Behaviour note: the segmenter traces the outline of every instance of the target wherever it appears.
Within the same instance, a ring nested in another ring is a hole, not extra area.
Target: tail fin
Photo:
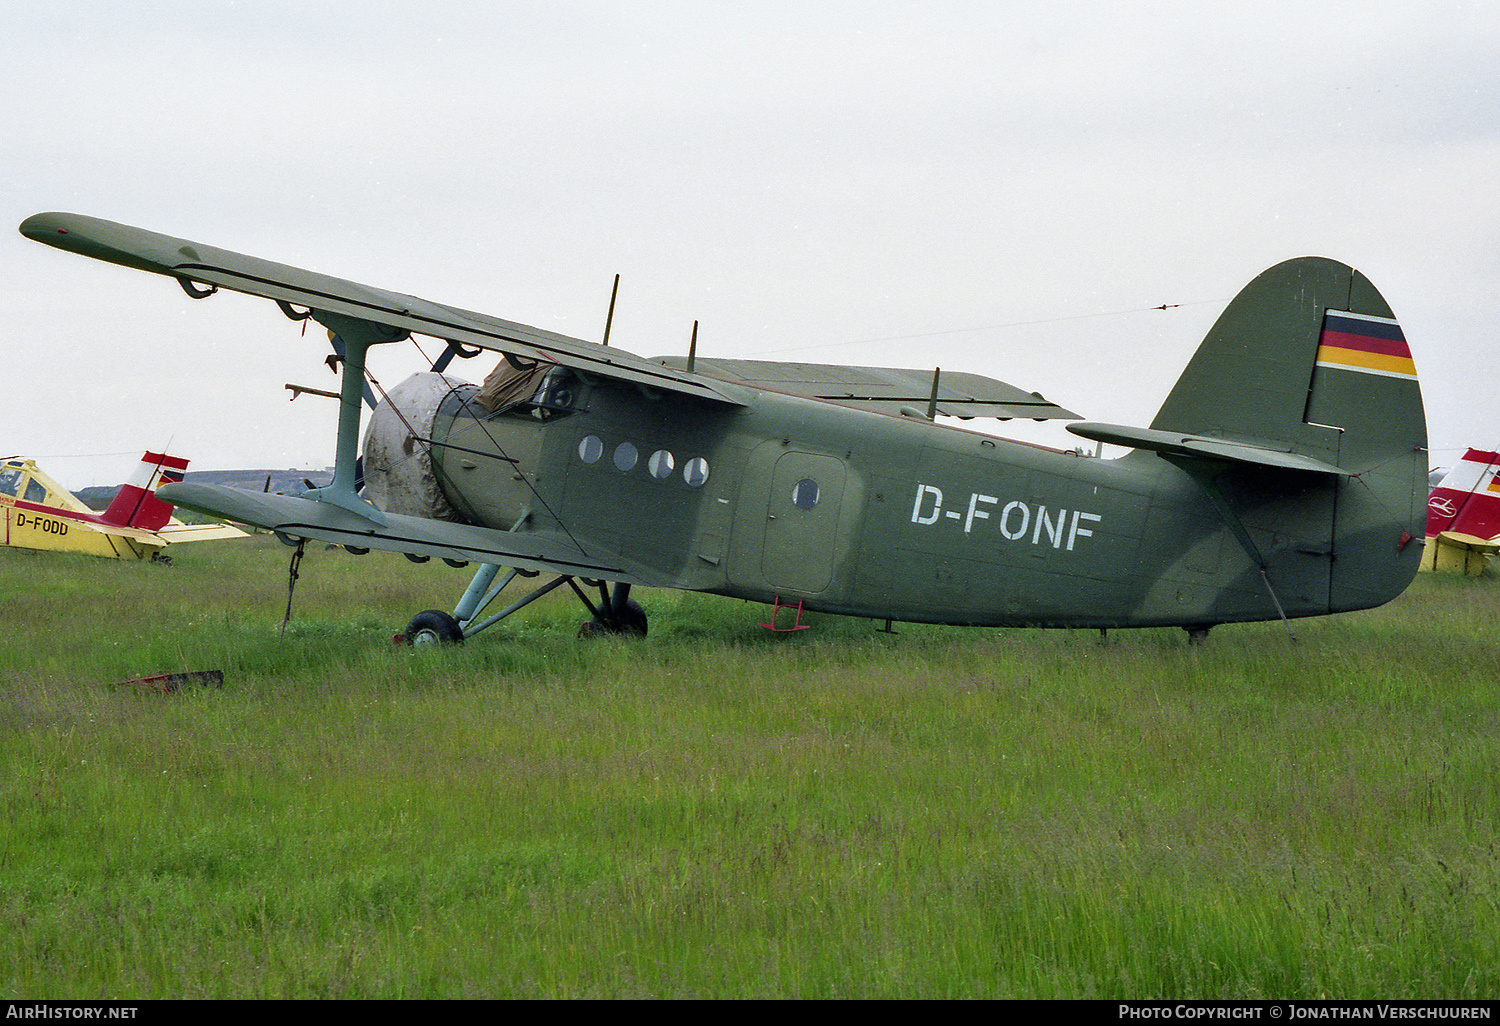
[[[1430,538],[1445,532],[1452,532],[1487,541],[1500,535],[1500,480],[1496,477],[1500,469],[1500,453],[1470,448],[1457,465],[1444,476],[1429,498],[1426,534]]]
[[[1266,451],[1294,454],[1340,472],[1320,474],[1227,463],[1223,472],[1212,472],[1229,511],[1263,554],[1268,580],[1284,579],[1309,600],[1301,608],[1330,612],[1376,606],[1402,593],[1417,570],[1422,547],[1408,544],[1422,533],[1427,486],[1425,415],[1415,369],[1403,333],[1386,302],[1365,276],[1347,265],[1323,258],[1301,258],[1281,263],[1258,276],[1233,300],[1210,331],[1152,423],[1153,431],[1217,438]],[[1316,598],[1326,586],[1326,606]]]
[[[1485,571],[1491,555],[1500,548],[1500,453],[1470,448],[1456,467],[1447,473],[1432,492],[1428,504],[1426,548],[1423,555],[1421,569],[1477,575]]]
[[[134,475],[122,488],[101,518],[106,523],[152,531],[160,530],[170,519],[174,507],[156,497],[155,490],[160,484],[173,483],[182,480],[188,464],[187,460],[158,453],[146,452]]]

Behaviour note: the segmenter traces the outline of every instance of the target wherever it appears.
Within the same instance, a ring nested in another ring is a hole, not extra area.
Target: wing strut
[[[326,358],[331,367],[336,366],[338,362],[347,360],[346,345],[341,337],[336,333],[330,332],[330,343],[337,358],[331,357]],[[373,391],[361,373],[361,385],[363,401],[373,410],[378,406]]]
[[[338,506],[380,527],[389,526],[389,520],[378,508],[357,494],[358,439],[365,388],[364,378],[366,352],[372,345],[400,341],[409,337],[409,331],[321,311],[313,311],[313,317],[335,334],[343,343],[344,353],[334,479],[330,485],[306,492],[302,497]]]
[[[442,374],[455,356],[465,359],[470,359],[476,356],[482,351],[478,348],[466,349],[458,343],[450,340],[446,340],[446,349],[432,365],[433,372]]]

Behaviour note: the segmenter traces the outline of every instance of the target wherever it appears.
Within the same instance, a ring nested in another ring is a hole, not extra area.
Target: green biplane
[[[1407,343],[1388,305],[1363,274],[1330,259],[1298,258],[1267,269],[1230,302],[1148,428],[1072,422],[1072,433],[1132,450],[1113,460],[1051,450],[937,422],[939,416],[1078,420],[1041,396],[979,375],[773,362],[638,357],[614,348],[78,214],[41,213],[24,221],[22,234],[51,246],[174,278],[197,299],[222,288],[275,300],[289,317],[322,323],[344,356],[334,482],[294,497],[180,482],[159,492],[173,504],[305,539],[481,564],[455,610],[419,613],[405,631],[412,642],[462,641],[565,583],[589,608],[594,629],[645,633],[646,617],[629,593],[634,585],[706,592],[772,604],[772,628],[797,627],[803,609],[887,620],[981,626],[1110,627],[1182,626],[1199,641],[1214,624],[1311,616],[1376,606],[1402,593],[1419,566],[1427,494],[1426,433],[1420,390]],[[418,334],[447,343],[433,372],[414,376],[376,405],[359,455],[367,350]],[[503,355],[481,386],[443,374],[453,356],[472,358],[485,350]],[[484,613],[513,582],[545,572],[557,577],[488,617]]]

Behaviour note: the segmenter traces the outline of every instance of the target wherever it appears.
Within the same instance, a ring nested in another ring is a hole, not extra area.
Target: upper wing
[[[197,282],[525,358],[553,362],[623,380],[722,403],[741,406],[733,391],[686,369],[682,358],[647,360],[624,351],[513,322],[89,216],[55,212],[32,215],[19,226],[23,235],[44,244],[117,264],[168,276],[185,283]],[[728,384],[764,388],[890,414],[927,406],[931,399],[931,374],[924,370],[739,360],[696,360],[695,369]],[[1077,416],[1036,394],[980,375],[949,372],[940,376],[936,411],[949,416],[1078,420]]]
[[[734,383],[827,401],[893,415],[913,408],[924,412],[932,398],[933,372],[927,370],[742,360],[695,359],[696,371]],[[939,414],[965,418],[976,417],[1050,419],[1079,419],[1077,415],[1047,400],[1039,394],[978,374],[943,372],[938,375],[937,410]],[[686,367],[682,357],[660,357],[655,362],[666,367]]]
[[[198,282],[473,346],[556,363],[636,383],[732,405],[742,405],[723,391],[692,375],[645,360],[630,353],[521,324],[436,303],[84,215],[57,212],[32,215],[19,226],[22,234],[34,241],[109,262],[173,277],[184,283]]]

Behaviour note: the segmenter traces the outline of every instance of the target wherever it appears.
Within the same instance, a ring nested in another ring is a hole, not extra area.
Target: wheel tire
[[[614,626],[597,619],[585,621],[581,626],[577,636],[581,639],[609,635],[640,638],[646,637],[648,630],[648,620],[645,612],[638,602],[628,598],[625,605],[616,615],[618,626]]]
[[[643,638],[647,636],[648,630],[648,621],[646,613],[639,603],[632,599],[627,599],[624,608],[616,614],[619,625],[617,633]]]
[[[427,610],[416,615],[409,623],[404,632],[406,643],[412,647],[435,647],[451,644],[461,644],[464,639],[463,633],[456,619],[449,613],[439,610]]]

